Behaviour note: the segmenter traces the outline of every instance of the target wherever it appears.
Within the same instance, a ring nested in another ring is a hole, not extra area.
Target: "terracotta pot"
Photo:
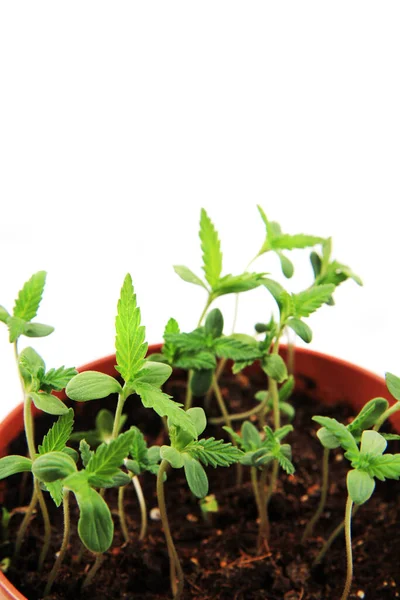
[[[354,413],[358,412],[367,401],[378,396],[385,397],[393,404],[393,400],[387,390],[384,380],[371,372],[345,361],[303,348],[297,348],[295,359],[296,385],[306,388],[308,393],[329,404],[333,404],[339,400],[347,402],[354,408]],[[0,425],[0,457],[5,456],[10,442],[23,431],[23,408],[22,403],[11,412]],[[114,367],[115,363],[115,355],[111,355],[83,366],[78,371],[95,370],[114,376],[116,372]],[[27,600],[8,580],[0,571],[0,600]],[[398,432],[400,430],[400,411],[393,416],[392,423]],[[149,353],[160,352],[161,345],[154,345],[149,348]],[[0,493],[0,501],[4,492],[6,480],[1,482]],[[286,349],[283,345],[281,349],[282,356],[286,358]],[[250,367],[249,373],[256,372],[258,367]],[[65,394],[59,394],[60,399],[65,399]],[[39,412],[35,409],[35,415]]]

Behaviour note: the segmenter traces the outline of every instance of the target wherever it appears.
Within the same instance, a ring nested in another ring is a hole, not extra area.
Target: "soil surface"
[[[334,407],[322,405],[315,396],[312,382],[303,380],[291,400],[297,412],[293,423],[295,430],[286,440],[291,443],[296,473],[290,477],[281,471],[277,490],[270,503],[271,536],[268,549],[256,555],[257,514],[248,472],[244,467],[244,483],[236,486],[236,467],[208,469],[210,492],[215,494],[220,508],[209,523],[204,521],[198,502],[189,491],[181,470],[172,470],[165,485],[168,513],[175,544],[186,576],[184,598],[198,600],[331,600],[340,598],[344,583],[346,566],[344,538],[339,536],[322,565],[313,568],[312,563],[330,533],[343,518],[346,498],[346,474],[349,466],[340,450],[330,452],[330,491],[326,508],[311,538],[303,545],[300,540],[305,527],[317,507],[320,493],[322,448],[316,436],[317,425],[310,420],[314,414],[333,416],[345,422],[354,416],[345,401]],[[116,600],[121,599],[164,600],[170,598],[168,555],[160,521],[150,518],[148,534],[144,542],[138,542],[139,508],[132,485],[125,492],[127,519],[132,541],[124,545],[116,513],[117,501],[115,490],[107,490],[106,497],[114,514],[115,526],[114,542],[92,586],[81,592],[82,582],[94,559],[87,551],[77,563],[80,545],[76,531],[77,507],[72,499],[72,536],[68,554],[49,598],[53,600],[74,599]],[[386,600],[400,597],[400,511],[400,482],[378,483],[374,495],[358,512],[353,521],[354,579],[351,598]],[[63,512],[47,499],[53,527],[52,544],[42,575],[36,573],[37,561],[42,542],[42,521],[39,513],[32,519],[19,560],[8,569],[6,575],[29,600],[41,599],[47,577],[61,544]],[[228,378],[222,380],[223,394],[232,413],[254,406],[253,394],[264,386],[262,377],[251,382],[244,375],[233,384]],[[150,444],[163,442],[163,428],[157,415],[141,407],[140,400],[132,397],[126,403],[128,423],[140,426]],[[99,408],[115,409],[116,399],[112,397],[105,400],[73,405],[76,412],[76,431],[90,429]],[[8,508],[29,504],[31,478],[13,476],[5,502]],[[142,483],[150,512],[157,507],[154,475],[144,474]],[[12,544],[21,516],[11,518],[9,540],[0,545],[0,561],[12,553]],[[36,435],[39,442],[54,420],[44,415],[36,424]],[[177,399],[184,393],[184,379],[168,382],[167,391]],[[10,446],[10,453],[26,453],[23,436]],[[221,430],[210,427],[205,434],[222,437]],[[400,451],[397,442],[389,442],[391,452]]]

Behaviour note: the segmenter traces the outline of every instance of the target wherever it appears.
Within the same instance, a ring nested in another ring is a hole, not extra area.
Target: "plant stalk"
[[[184,409],[187,410],[192,407],[193,396],[191,388],[191,382],[193,375],[193,370],[189,370],[188,374],[186,392],[186,396],[184,405]],[[200,327],[203,320],[209,307],[214,299],[210,292],[207,300],[198,322],[197,327]]]
[[[318,554],[313,563],[313,566],[319,564],[324,558],[326,554],[339,535],[343,532],[345,524],[343,519],[339,524],[333,531],[326,542],[321,550]],[[358,510],[361,505],[355,505],[353,508],[352,517],[354,518]]]
[[[345,522],[346,553],[347,561],[347,572],[344,590],[342,595],[341,600],[347,600],[349,596],[351,588],[353,573],[352,547],[351,538],[351,520],[352,514],[353,502],[349,496],[348,496],[346,505]]]
[[[138,500],[139,501],[141,516],[141,527],[139,536],[139,540],[142,541],[145,537],[147,530],[147,510],[146,503],[141,484],[139,478],[135,475],[132,480]]]
[[[41,571],[48,552],[50,546],[51,536],[51,525],[48,511],[44,496],[37,479],[34,480],[34,485],[38,499],[41,510],[44,523],[44,541],[42,549],[40,553],[38,564],[38,568],[39,572]]]
[[[261,413],[265,410],[268,402],[268,395],[267,397],[254,408],[244,412],[232,414],[229,414],[230,421],[234,421],[243,420],[248,418],[253,415]],[[215,418],[209,418],[208,421],[209,424],[218,425],[226,422],[224,417],[217,417]]]
[[[311,536],[314,528],[316,524],[320,518],[325,508],[326,501],[328,492],[329,474],[329,461],[330,451],[328,448],[324,448],[322,464],[322,479],[321,494],[319,503],[317,509],[315,513],[307,525],[301,540],[303,544],[307,538]]]
[[[184,583],[184,576],[180,562],[174,544],[169,524],[166,507],[164,491],[163,476],[167,469],[169,464],[164,458],[160,465],[157,477],[157,495],[161,519],[167,546],[170,564],[170,574],[171,588],[174,600],[179,600],[182,598]]]
[[[62,544],[55,563],[50,573],[44,592],[44,596],[47,596],[50,592],[53,584],[58,574],[66,553],[69,542],[70,534],[70,523],[69,500],[69,491],[65,489],[63,496],[64,529],[63,535],[63,539]]]
[[[124,392],[124,388],[122,392],[118,396],[118,400],[116,412],[115,412],[113,428],[112,432],[111,439],[114,440],[117,438],[120,428],[120,422],[124,405],[125,403],[126,398]]]
[[[373,428],[375,431],[379,431],[383,423],[393,414],[400,410],[400,402],[397,402],[390,407],[381,415],[377,421],[377,422]]]
[[[251,467],[251,480],[260,522],[259,527],[258,539],[257,544],[257,554],[261,554],[262,550],[263,543],[268,545],[269,533],[269,523],[267,510],[266,505],[262,498],[262,494],[257,475],[257,467]]]
[[[83,589],[89,586],[92,582],[96,574],[100,568],[105,558],[104,554],[99,553],[101,554],[95,554],[96,558],[94,563],[93,565],[87,574],[82,586]]]
[[[212,387],[214,391],[216,398],[226,426],[231,427],[231,419],[229,414],[224,400],[218,383],[216,379],[215,373],[213,376]]]
[[[118,511],[120,522],[121,528],[125,542],[129,542],[129,533],[126,521],[126,518],[124,508],[124,498],[125,486],[120,486],[118,490]]]

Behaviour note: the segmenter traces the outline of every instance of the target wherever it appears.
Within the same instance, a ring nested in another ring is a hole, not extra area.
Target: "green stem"
[[[63,496],[64,529],[63,538],[62,544],[55,563],[52,569],[48,578],[44,593],[44,596],[47,596],[50,592],[53,584],[59,572],[60,568],[65,556],[69,541],[70,533],[70,524],[69,501],[69,491],[65,490]]]
[[[132,480],[139,503],[141,514],[141,527],[139,536],[139,540],[142,541],[145,537],[147,530],[147,510],[146,503],[141,484],[139,479],[136,475]]]
[[[258,414],[265,410],[268,402],[268,397],[267,397],[255,407],[247,411],[240,413],[228,414],[230,421],[244,420],[253,415]],[[210,418],[207,420],[209,424],[217,425],[225,423],[225,417],[217,417],[215,418]]]
[[[382,414],[373,428],[375,431],[379,431],[380,428],[385,421],[393,414],[400,410],[400,402],[397,402],[390,407]]]
[[[259,530],[257,546],[257,553],[260,554],[262,550],[263,543],[268,544],[269,532],[269,526],[268,515],[265,502],[263,500],[261,490],[258,479],[257,475],[257,471],[256,467],[251,467],[251,480],[256,503],[260,522],[259,526]]]
[[[178,556],[175,548],[170,529],[166,508],[164,491],[163,476],[167,469],[169,464],[164,458],[161,463],[157,476],[157,496],[162,524],[166,540],[170,564],[170,576],[171,588],[174,600],[180,600],[183,594],[184,580],[184,576]]]
[[[44,523],[44,541],[42,549],[39,558],[38,565],[38,569],[40,573],[46,557],[49,550],[51,539],[51,525],[48,511],[46,503],[41,489],[39,483],[37,479],[34,479],[34,484],[38,499],[41,510]]]
[[[339,524],[334,530],[329,537],[313,562],[313,566],[319,564],[324,558],[326,554],[339,535],[343,532],[344,528],[344,520],[339,523]],[[352,516],[354,517],[359,509],[360,505],[353,506],[353,511]]]
[[[266,495],[266,505],[268,506],[272,496],[274,494],[278,477],[279,469],[279,462],[275,459],[272,466],[271,474],[268,491]]]
[[[227,362],[227,359],[224,358],[219,361],[216,371],[215,376],[218,383],[221,376]],[[213,390],[212,385],[205,396],[204,406],[206,413],[208,413],[210,408],[212,396],[213,394]]]
[[[100,568],[105,558],[104,554],[95,554],[96,558],[94,563],[93,565],[87,574],[87,575],[83,583],[82,588],[85,588],[89,586],[92,582],[96,574]]]
[[[304,542],[308,537],[312,535],[313,530],[316,524],[320,518],[325,508],[328,490],[329,476],[329,459],[330,451],[328,448],[324,448],[322,466],[322,480],[321,495],[319,503],[316,511],[314,515],[309,522],[304,532],[301,541]]]
[[[351,522],[353,502],[349,495],[346,503],[345,524],[346,549],[347,565],[347,572],[345,585],[341,600],[347,600],[349,596],[351,588],[353,572],[352,548],[351,537]]]
[[[124,508],[124,496],[125,486],[120,486],[118,490],[118,511],[120,522],[121,528],[125,542],[129,542],[129,535]]]
[[[218,383],[215,374],[213,376],[212,386],[221,412],[226,426],[231,427],[231,419],[229,414],[224,400]]]
[[[125,395],[125,389],[123,389],[121,393],[118,396],[118,400],[116,412],[115,412],[113,428],[111,439],[113,440],[117,438],[120,428],[120,424],[122,413],[126,398]]]

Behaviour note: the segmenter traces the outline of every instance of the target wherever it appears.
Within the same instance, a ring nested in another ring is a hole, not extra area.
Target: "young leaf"
[[[37,408],[42,411],[49,414],[59,416],[67,413],[69,409],[63,402],[54,395],[42,392],[37,393],[35,392],[30,392],[29,395]]]
[[[88,478],[90,484],[97,487],[101,487],[112,482],[113,477],[117,474],[119,469],[123,463],[124,459],[128,456],[135,434],[133,429],[121,434],[115,439],[108,444],[104,443],[99,446],[87,464],[86,471]]]
[[[207,424],[207,420],[205,412],[203,408],[199,407],[195,407],[187,410],[187,413],[190,417],[195,427],[198,436],[202,434],[205,429]]]
[[[282,234],[274,239],[273,246],[273,250],[279,249],[283,250],[302,249],[320,244],[325,240],[320,237],[303,234],[296,234],[292,235],[288,234]]]
[[[9,331],[9,339],[10,343],[14,343],[24,332],[26,322],[18,317],[9,317],[7,324]]]
[[[295,380],[292,374],[288,378],[282,385],[279,389],[279,402],[283,403],[287,401],[291,396],[294,390],[295,384]]]
[[[163,460],[167,460],[172,467],[177,469],[182,467],[184,463],[183,454],[173,447],[169,446],[163,445],[160,450],[160,455]]]
[[[183,456],[184,460],[184,466],[185,476],[188,484],[191,491],[196,497],[201,498],[205,497],[208,493],[209,487],[208,483],[208,479],[204,469],[199,462],[184,452]]]
[[[108,375],[94,371],[86,371],[78,374],[70,380],[66,387],[66,393],[69,398],[76,401],[89,401],[94,399],[98,399],[106,397],[113,393],[121,393],[122,387],[116,379]]]
[[[104,499],[94,490],[88,486],[83,488],[75,494],[80,510],[80,515],[78,523],[78,530],[79,536],[82,542],[91,552],[98,553],[103,553],[107,551],[112,543],[114,532],[114,526],[110,511]]]
[[[261,354],[259,348],[253,344],[248,344],[244,343],[235,337],[233,336],[226,336],[215,340],[214,348],[217,355],[222,358],[231,359],[235,361],[247,361],[251,360],[253,361],[261,357]]]
[[[70,407],[65,414],[59,417],[59,418],[53,425],[46,435],[44,436],[42,444],[37,447],[40,455],[56,451],[62,451],[66,445],[72,432],[74,420],[74,412]]]
[[[14,317],[18,317],[26,322],[31,321],[36,315],[42,298],[46,277],[46,271],[40,271],[35,274],[26,282],[21,290],[15,303],[13,314]]]
[[[281,306],[282,298],[285,292],[284,288],[277,282],[268,278],[263,278],[262,284],[263,284],[273,297],[277,303],[280,308]]]
[[[363,504],[371,497],[375,487],[375,480],[365,471],[356,469],[354,470],[350,470],[347,475],[347,488],[350,497],[355,504]]]
[[[258,429],[249,421],[245,421],[242,425],[241,430],[241,434],[246,450],[254,450],[260,448],[262,444],[261,438]]]
[[[386,383],[388,389],[392,396],[398,401],[400,401],[400,378],[389,372],[388,371],[385,375]]]
[[[140,381],[148,383],[157,387],[161,387],[170,376],[172,372],[172,368],[168,365],[163,363],[153,362],[149,360],[145,362],[145,366],[136,374],[135,378],[135,382]]]
[[[250,273],[246,272],[239,275],[233,275],[229,274],[219,279],[218,283],[214,286],[213,291],[216,296],[220,296],[232,293],[240,293],[254,289],[260,286],[264,280],[265,273]]]
[[[287,369],[286,365],[282,358],[277,354],[270,354],[263,358],[262,367],[266,374],[273,379],[280,383],[286,380],[288,376]]]
[[[176,349],[181,350],[185,352],[191,352],[200,351],[205,349],[206,343],[204,332],[202,329],[197,329],[189,333],[166,333],[164,338],[167,343],[173,345]]]
[[[328,449],[335,449],[339,447],[340,447],[340,443],[337,437],[334,435],[324,427],[321,427],[317,432],[317,436],[324,447]]]
[[[23,334],[28,337],[35,338],[45,337],[49,335],[54,331],[54,327],[48,325],[37,323],[25,323],[23,329]]]
[[[180,278],[186,282],[198,285],[202,287],[208,291],[206,286],[200,278],[196,275],[188,268],[182,265],[174,265],[174,269]]]
[[[183,429],[192,434],[194,438],[197,436],[195,427],[189,415],[181,408],[181,404],[176,402],[168,395],[162,392],[157,388],[147,383],[141,382],[137,382],[135,385],[135,391],[140,397],[143,404],[146,408],[151,408],[161,417],[166,416],[170,419],[171,423]]]
[[[216,366],[216,361],[215,357],[211,352],[205,351],[200,351],[193,354],[183,354],[177,357],[174,361],[174,367],[189,370],[214,370]]]
[[[287,279],[288,277],[288,279],[292,277],[294,272],[294,268],[292,263],[282,252],[278,251],[277,253],[280,260],[282,272]]]
[[[398,480],[400,477],[400,454],[392,455],[394,454],[383,454],[385,455],[376,456],[371,459],[368,466],[368,471],[372,476],[376,477],[382,481],[386,479],[394,479]]]
[[[286,325],[292,329],[305,343],[310,343],[312,339],[312,331],[310,327],[304,322],[297,318],[292,318],[287,321]]]
[[[145,363],[144,359],[147,351],[147,344],[145,341],[145,328],[140,325],[141,319],[140,310],[137,305],[133,286],[131,276],[127,273],[122,287],[120,298],[118,302],[118,313],[116,319],[116,339],[115,343],[116,349],[117,370],[119,371],[126,382],[132,381],[139,370],[143,367]]]
[[[327,429],[332,435],[336,437],[343,449],[356,455],[360,454],[355,440],[353,436],[347,428],[347,427],[333,418],[320,416],[315,416],[311,418],[319,424]]]
[[[41,390],[48,392],[52,390],[60,391],[64,389],[72,378],[77,374],[76,368],[66,368],[63,366],[57,369],[51,369],[47,372],[44,375],[41,379]]]
[[[57,507],[61,506],[63,499],[63,484],[62,480],[55,480],[55,481],[44,484],[46,489],[49,493],[54,502]]]
[[[8,319],[9,319],[10,315],[6,309],[2,306],[0,306],[0,322],[7,323]]]
[[[80,442],[79,449],[82,461],[83,466],[86,468],[91,459],[94,454],[89,445],[84,438]]]
[[[168,363],[172,365],[174,361],[177,349],[174,344],[169,342],[165,341],[162,350],[162,355],[166,358]],[[164,330],[163,339],[165,340],[166,335],[171,334],[179,334],[180,330],[178,322],[174,318],[170,318],[167,323]],[[156,358],[153,360],[157,360]]]
[[[136,427],[132,427],[131,429],[134,433],[130,450],[130,454],[132,457],[139,465],[141,467],[145,466],[147,462],[147,455],[148,451],[147,448],[147,444],[141,431]]]
[[[216,440],[212,436],[211,438],[198,440],[186,445],[185,452],[197,460],[199,460],[206,466],[210,465],[215,468],[216,466],[226,467],[238,461],[242,455],[241,451],[230,443],[224,443],[223,440]]]
[[[33,462],[32,471],[36,478],[45,483],[51,483],[59,479],[63,479],[76,472],[77,468],[75,462],[70,456],[63,452],[55,451],[56,452],[51,452],[41,455]]]
[[[194,396],[199,397],[205,395],[211,387],[213,374],[213,370],[207,369],[195,370],[191,378],[190,383],[191,390]]]
[[[335,289],[333,284],[322,285],[314,286],[298,294],[292,294],[295,316],[300,318],[309,316],[329,300]]]
[[[8,477],[15,474],[23,472],[27,472],[31,471],[32,467],[32,461],[28,458],[22,456],[14,455],[10,455],[0,459],[0,480]]]
[[[201,246],[203,253],[203,268],[205,275],[205,277],[212,289],[219,281],[222,269],[222,253],[220,249],[220,243],[217,232],[205,209],[201,209],[200,228],[199,234],[201,242]]]
[[[224,322],[222,314],[220,310],[216,308],[210,311],[207,316],[205,321],[204,330],[205,334],[213,339],[221,337],[223,332]]]
[[[347,427],[354,437],[361,437],[362,431],[370,428],[374,426],[378,419],[387,409],[389,405],[388,401],[383,398],[375,398],[366,403],[352,422]]]
[[[362,454],[366,454],[370,457],[374,456],[381,456],[386,449],[387,445],[387,442],[384,437],[377,432],[373,430],[368,430],[363,432],[361,439],[361,443],[360,450]]]

